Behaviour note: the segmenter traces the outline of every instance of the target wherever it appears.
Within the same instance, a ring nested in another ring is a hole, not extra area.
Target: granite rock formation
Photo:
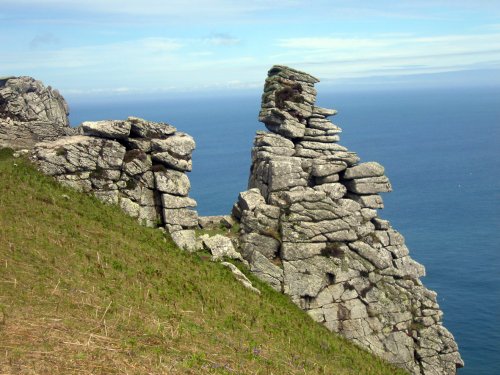
[[[35,145],[31,157],[43,173],[54,177],[60,182],[84,192],[92,192],[97,198],[108,203],[117,204],[129,215],[139,220],[142,224],[153,227],[164,226],[171,233],[177,232],[177,238],[195,237],[192,229],[198,226],[198,216],[196,211],[191,208],[196,206],[196,201],[189,197],[190,182],[186,174],[192,167],[191,154],[195,147],[194,139],[185,133],[179,132],[172,125],[147,121],[136,117],[129,117],[126,121],[117,120],[85,122],[78,128],[79,135],[62,137],[54,141],[41,142]]]
[[[436,293],[425,288],[420,280],[425,272],[424,267],[411,259],[402,235],[392,228],[389,222],[379,217],[377,209],[383,209],[383,201],[379,194],[391,191],[391,185],[382,166],[375,162],[361,163],[357,155],[338,143],[341,129],[327,119],[337,111],[315,106],[317,78],[283,66],[275,66],[270,70],[265,86],[259,118],[270,131],[257,133],[252,152],[252,164],[248,190],[240,194],[233,208],[233,216],[199,217],[194,209],[196,202],[189,197],[190,183],[186,173],[192,169],[191,155],[195,147],[194,139],[170,125],[131,117],[126,120],[84,122],[76,131],[68,127],[66,102],[56,91],[29,77],[0,79],[0,147],[32,148],[30,157],[41,171],[61,182],[84,192],[90,192],[103,201],[119,205],[125,212],[145,225],[165,228],[179,247],[191,252],[205,247],[217,262],[226,258],[239,259],[258,277],[287,295],[316,321],[385,359],[415,374],[424,375],[454,374],[463,364],[453,337],[442,324],[442,313],[436,300]],[[194,228],[233,229],[232,236],[196,236]],[[233,264],[222,262],[246,288],[259,293]],[[240,231],[239,241],[234,240],[235,218],[239,221]]]
[[[53,90],[50,86],[46,88],[41,82],[29,77],[6,77],[0,79],[0,147],[8,147],[16,149],[29,148],[33,147],[35,143],[45,140],[54,140],[62,136],[73,134],[72,130],[69,126],[68,115],[68,107],[64,99],[57,90]]]
[[[377,210],[383,208],[383,200],[378,193],[391,192],[391,185],[382,166],[375,162],[361,163],[357,155],[338,143],[341,130],[328,119],[337,111],[315,106],[316,92],[314,85],[318,80],[310,75],[284,66],[274,66],[269,72],[265,84],[259,118],[270,132],[259,131],[255,137],[248,191],[241,192],[232,212],[241,224],[241,253],[255,275],[287,295],[316,321],[385,359],[415,374],[429,375],[454,374],[463,364],[453,337],[442,324],[442,313],[436,300],[436,293],[425,288],[420,280],[425,273],[424,267],[411,258],[402,235],[392,228],[389,222],[379,217]]]

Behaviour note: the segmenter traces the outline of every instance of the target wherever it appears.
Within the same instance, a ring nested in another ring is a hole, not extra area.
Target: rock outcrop
[[[54,140],[62,136],[73,134],[72,130],[69,126],[68,115],[68,107],[64,99],[57,90],[53,90],[50,86],[46,88],[41,82],[29,77],[6,77],[0,79],[0,147],[8,147],[16,149],[31,148],[38,142],[46,140]]]
[[[164,226],[187,246],[194,241],[194,229],[198,224],[198,214],[192,208],[196,206],[196,201],[188,196],[190,188],[190,182],[186,174],[192,167],[191,154],[195,147],[195,143],[192,137],[185,133],[179,132],[172,125],[147,121],[136,117],[129,117],[126,121],[117,120],[90,122],[84,122],[78,130],[79,135],[63,137],[56,140],[37,143],[33,150],[31,157],[41,171],[48,175],[53,176],[60,182],[85,192],[92,192],[97,198],[108,203],[118,204],[127,214],[139,220],[142,224],[153,227]]]
[[[341,129],[327,119],[337,111],[315,106],[317,79],[308,74],[282,66],[273,66],[266,80],[259,119],[270,132],[259,131],[255,137],[248,191],[241,193],[232,211],[241,223],[241,253],[255,275],[287,295],[316,321],[385,359],[415,374],[456,374],[456,368],[463,365],[453,336],[442,324],[442,313],[436,300],[436,293],[425,288],[420,280],[425,273],[424,267],[411,258],[402,235],[392,228],[388,221],[379,218],[377,210],[384,207],[379,193],[391,192],[391,185],[381,165],[375,162],[361,163],[357,155],[338,143]]]
[[[379,217],[377,209],[383,209],[383,201],[379,194],[392,190],[383,166],[375,162],[360,163],[359,157],[338,143],[341,129],[327,119],[337,111],[316,106],[315,78],[308,74],[282,66],[274,66],[269,72],[265,85],[259,119],[269,131],[259,131],[255,137],[248,190],[240,194],[233,208],[233,216],[199,217],[194,209],[196,201],[189,197],[190,183],[186,173],[192,170],[191,154],[196,146],[193,138],[168,124],[148,121],[134,117],[123,120],[85,122],[76,130],[69,128],[67,105],[58,92],[29,77],[0,79],[0,147],[32,148],[30,157],[42,172],[80,191],[93,193],[100,200],[118,205],[128,214],[146,226],[165,227],[179,247],[191,252],[205,247],[212,255],[212,260],[237,259],[249,267],[251,272],[277,290],[286,294],[316,321],[385,359],[415,374],[424,375],[454,374],[463,364],[453,336],[442,324],[442,313],[436,300],[436,293],[425,288],[420,280],[425,273],[424,267],[411,258],[402,235],[392,228],[389,222]],[[259,293],[234,264],[222,262],[246,288]],[[196,236],[194,229],[199,227],[209,230],[231,231],[231,235]],[[233,237],[240,227],[239,240]]]

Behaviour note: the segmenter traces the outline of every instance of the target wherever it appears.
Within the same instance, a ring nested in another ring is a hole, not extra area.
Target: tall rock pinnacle
[[[315,106],[316,92],[313,85],[320,81],[308,74],[283,66],[273,66],[266,80],[259,119],[270,132],[259,131],[255,137],[248,191],[241,193],[232,213],[241,221],[241,252],[255,275],[287,295],[316,321],[385,359],[415,374],[427,375],[456,374],[456,368],[463,366],[454,338],[442,324],[442,313],[436,300],[436,293],[425,288],[420,280],[425,273],[424,267],[411,258],[402,235],[392,228],[389,222],[378,217],[378,210],[384,207],[379,193],[391,192],[391,185],[382,166],[375,162],[361,163],[357,155],[338,143],[341,130],[328,119],[337,111]]]

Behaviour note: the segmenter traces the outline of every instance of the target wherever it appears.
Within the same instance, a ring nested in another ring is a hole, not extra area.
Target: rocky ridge
[[[319,80],[308,74],[283,66],[273,66],[265,83],[259,119],[270,132],[259,131],[255,137],[248,191],[241,192],[232,213],[241,223],[240,250],[244,259],[248,261],[251,272],[277,290],[286,294],[316,321],[385,359],[415,374],[429,375],[455,374],[457,367],[463,366],[454,337],[442,324],[442,313],[436,300],[436,293],[425,288],[420,280],[425,274],[424,267],[411,258],[402,235],[392,228],[388,221],[380,218],[377,210],[384,207],[379,193],[390,192],[392,188],[383,167],[375,162],[361,163],[357,155],[338,143],[341,129],[329,120],[337,111],[315,106],[316,92],[314,86]]]
[[[171,233],[192,229],[198,225],[197,211],[190,209],[196,206],[196,201],[189,197],[190,183],[186,173],[192,169],[191,154],[195,147],[195,143],[192,137],[177,130],[169,124],[152,122],[130,116],[126,121],[117,120],[85,122],[77,129],[80,134],[36,144],[32,152],[32,158],[42,172],[65,184],[84,192],[91,192],[102,201],[118,205],[129,215],[137,219],[143,224],[151,227],[164,226]]]
[[[35,143],[45,140],[54,140],[62,136],[72,134],[73,130],[69,127],[68,114],[68,107],[64,99],[57,90],[53,90],[50,86],[46,88],[41,82],[29,77],[5,77],[0,79],[0,147],[8,147],[16,149],[31,148]]]

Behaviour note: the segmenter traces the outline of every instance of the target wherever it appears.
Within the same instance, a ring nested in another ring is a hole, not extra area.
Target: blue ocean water
[[[485,375],[500,374],[500,88],[445,89],[350,92],[320,92],[317,104],[340,110],[333,121],[343,128],[341,143],[359,154],[363,161],[377,161],[384,165],[393,185],[393,192],[384,196],[385,208],[379,216],[390,220],[393,226],[405,236],[412,257],[426,266],[427,274],[423,281],[426,286],[438,292],[438,300],[444,312],[444,323],[455,336],[466,364],[459,375]],[[198,144],[193,158],[194,168],[190,176],[192,187],[191,195],[197,200],[200,215],[228,214],[239,192],[246,189],[250,163],[250,149],[255,131],[265,129],[256,119],[260,104],[260,92],[230,97],[185,97],[149,100],[137,98],[133,101],[118,98],[107,102],[70,103],[72,125],[87,120],[118,119],[133,115],[152,120],[168,122],[193,136]]]

